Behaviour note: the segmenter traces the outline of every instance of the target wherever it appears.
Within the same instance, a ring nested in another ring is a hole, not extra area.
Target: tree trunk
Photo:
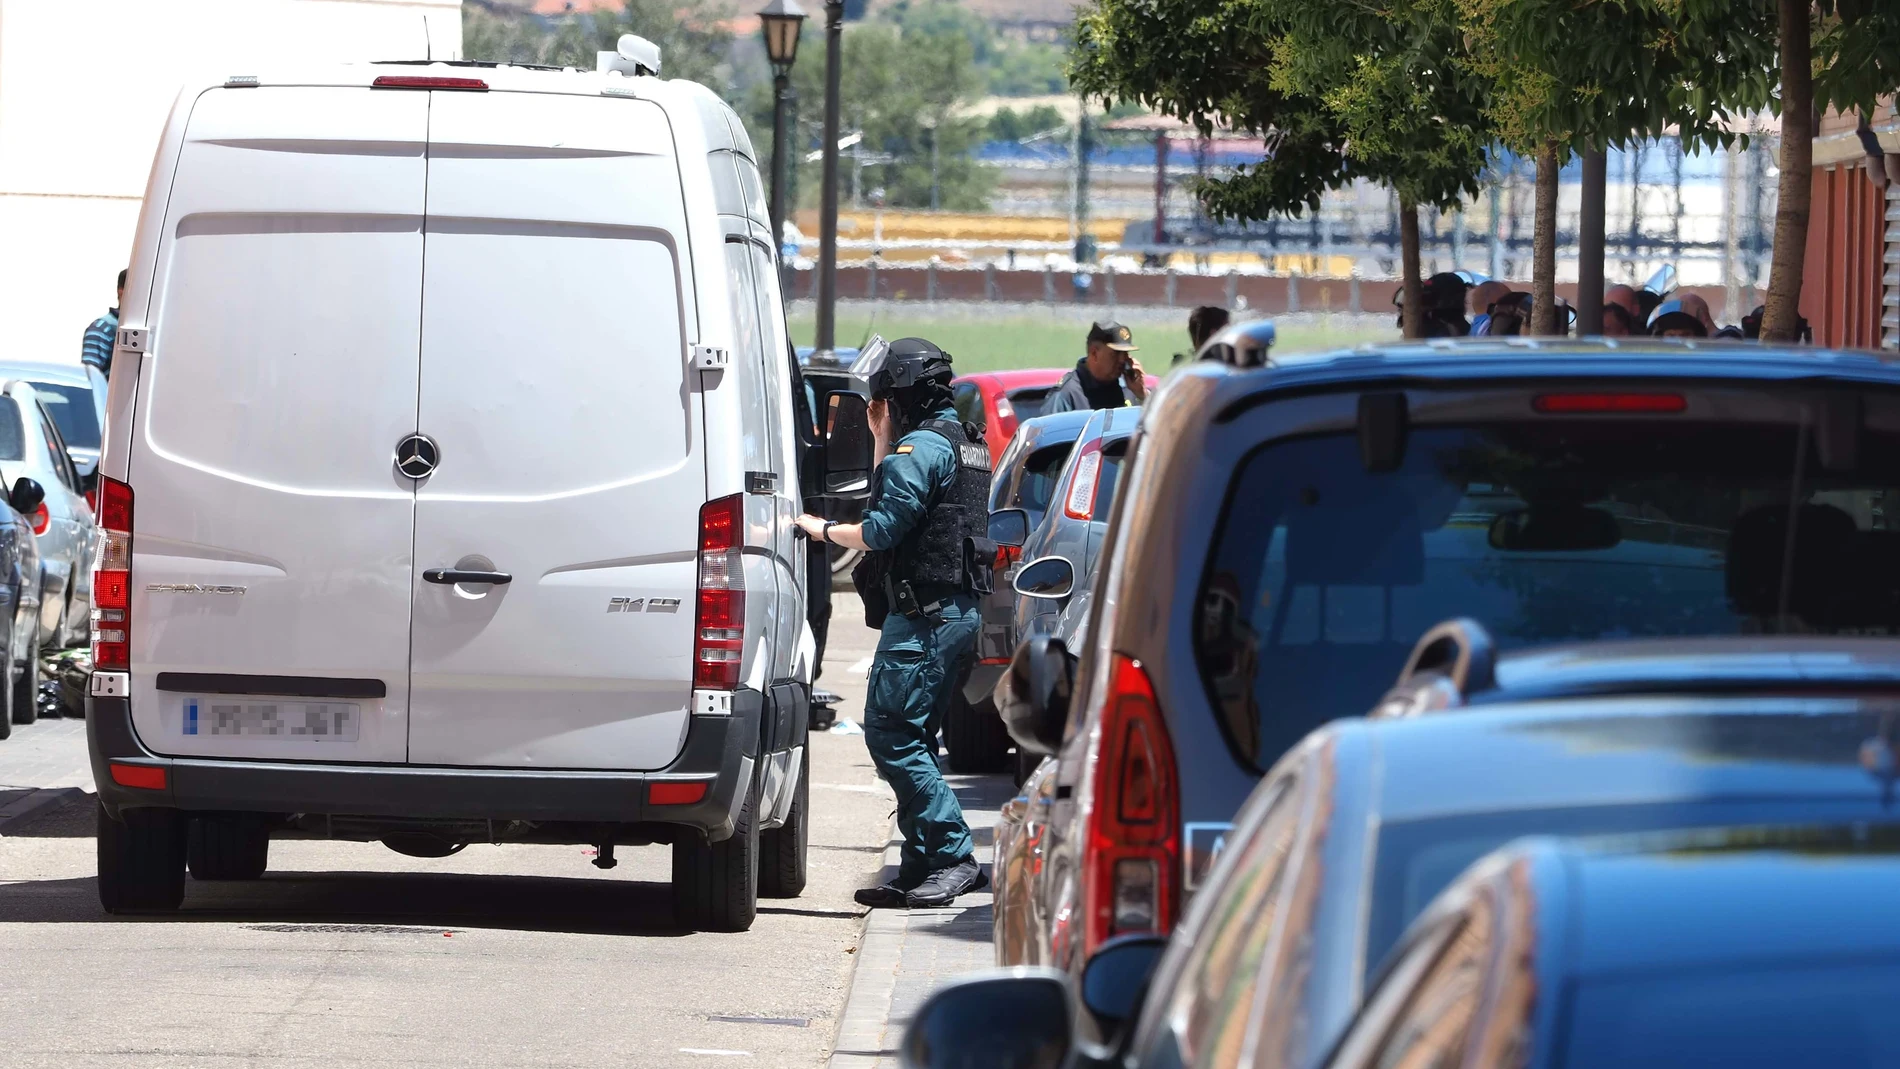
[[[1400,224],[1402,255],[1403,301],[1403,337],[1410,339],[1425,338],[1426,319],[1420,261],[1420,236],[1418,207],[1412,199],[1400,194]]]
[[[1533,247],[1532,291],[1533,305],[1529,334],[1553,335],[1558,333],[1558,317],[1555,302],[1555,272],[1557,213],[1561,159],[1556,142],[1546,142],[1537,155]]]
[[[1813,86],[1808,0],[1778,0],[1781,53],[1781,135],[1779,191],[1770,278],[1761,330],[1762,341],[1789,342],[1798,341],[1803,268],[1806,250],[1812,186]]]

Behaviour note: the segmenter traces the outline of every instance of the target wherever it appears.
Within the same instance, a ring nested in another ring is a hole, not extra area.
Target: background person
[[[1132,354],[1137,350],[1128,327],[1112,320],[1094,322],[1087,337],[1087,354],[1049,393],[1041,414],[1142,405],[1146,396],[1145,372]]]
[[[127,274],[127,270],[121,270],[117,275],[115,304],[102,316],[92,322],[83,335],[81,362],[86,369],[96,397],[103,399],[109,379]]]
[[[796,522],[810,539],[867,551],[867,617],[881,632],[870,670],[863,725],[869,755],[897,797],[897,822],[904,839],[898,878],[892,883],[857,891],[855,901],[872,907],[938,907],[983,884],[968,824],[936,760],[935,734],[960,665],[973,646],[981,618],[975,597],[988,588],[989,555],[974,551],[973,540],[987,540],[990,464],[981,434],[959,421],[952,403],[950,356],[925,339],[903,338],[891,344],[883,366],[869,371],[872,400],[869,414],[878,461],[862,523],[842,524],[805,513]]]
[[[1469,306],[1471,314],[1469,336],[1481,336],[1490,334],[1491,308],[1497,302],[1511,293],[1508,285],[1500,281],[1488,280],[1473,287],[1469,296]]]
[[[1190,313],[1187,326],[1190,342],[1190,351],[1185,354],[1177,354],[1173,362],[1178,364],[1196,357],[1209,339],[1229,324],[1231,316],[1226,309],[1218,306],[1198,306]]]

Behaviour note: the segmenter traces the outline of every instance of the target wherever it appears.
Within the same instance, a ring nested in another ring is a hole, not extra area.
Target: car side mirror
[[[1028,515],[1026,510],[1012,508],[990,512],[988,534],[990,540],[1000,546],[1021,547],[1027,542],[1029,531]]]
[[[41,484],[29,477],[21,477],[13,485],[9,494],[9,503],[14,510],[23,515],[30,515],[45,501],[45,491]]]
[[[1058,556],[1049,556],[1040,558],[1027,564],[1016,574],[1013,585],[1017,593],[1031,598],[1056,599],[1066,598],[1073,592],[1075,576],[1074,565],[1068,559]]]
[[[945,984],[926,1000],[906,1028],[898,1060],[903,1069],[961,1069],[978,1066],[988,1069],[1059,1069],[1068,1062],[1075,1042],[1073,996],[1067,978],[1056,969],[1020,968],[983,974]]]
[[[834,391],[828,395],[825,442],[825,493],[851,495],[868,490],[872,459],[873,440],[868,423],[868,401],[860,394],[850,391]]]
[[[1061,747],[1072,692],[1076,661],[1061,640],[1043,634],[1029,639],[1018,646],[1010,665],[993,689],[993,700],[1008,731],[1017,744],[1032,753],[1052,755]]]
[[[1138,1015],[1150,979],[1167,944],[1165,937],[1152,934],[1135,934],[1108,940],[1087,962],[1081,975],[1081,1002],[1098,1023],[1103,1036],[1112,1035]]]

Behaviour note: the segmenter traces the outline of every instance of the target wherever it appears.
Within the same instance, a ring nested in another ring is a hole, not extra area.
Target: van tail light
[[[36,507],[30,518],[31,527],[35,535],[45,535],[50,527],[50,513],[46,504],[42,503]]]
[[[1092,518],[1102,459],[1102,443],[1099,437],[1088,443],[1077,460],[1064,501],[1064,512],[1071,519],[1088,520]]]
[[[130,602],[133,523],[133,491],[127,484],[102,476],[99,481],[99,536],[93,571],[92,647],[94,671],[128,671],[130,667]]]
[[[1181,820],[1178,772],[1171,742],[1149,676],[1139,662],[1116,653],[1109,666],[1110,678],[1090,799],[1087,861],[1082,879],[1085,928],[1084,959],[1112,936],[1135,932],[1168,933],[1176,916],[1181,855]]]
[[[744,495],[734,495],[706,503],[701,510],[694,654],[694,688],[732,690],[739,686],[744,641],[745,599],[742,554],[744,539]]]

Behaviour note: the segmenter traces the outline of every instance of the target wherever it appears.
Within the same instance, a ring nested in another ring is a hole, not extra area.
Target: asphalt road
[[[91,796],[0,829],[0,1068],[126,1066],[531,1066],[822,1065],[831,1045],[863,921],[849,894],[877,873],[892,805],[856,734],[813,735],[810,886],[799,900],[763,900],[755,927],[744,934],[681,934],[670,922],[667,847],[622,848],[614,871],[596,870],[587,847],[473,846],[449,859],[412,859],[375,844],[274,841],[269,876],[254,884],[189,883],[184,908],[176,918],[110,918],[96,904]],[[822,686],[845,694],[844,717],[861,714],[865,661],[875,641],[853,599],[840,597]]]

